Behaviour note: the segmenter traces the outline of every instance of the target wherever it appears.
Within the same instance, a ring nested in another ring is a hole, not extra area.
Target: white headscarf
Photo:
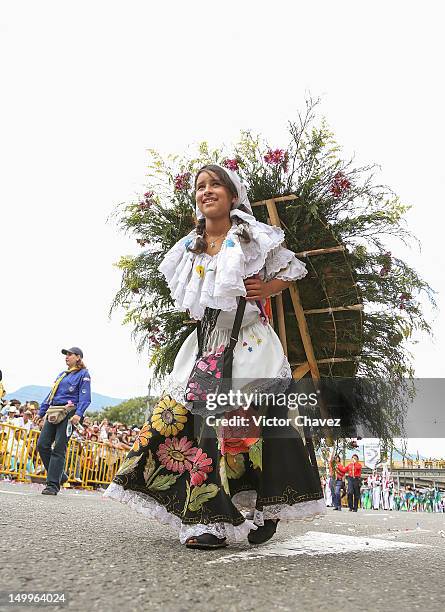
[[[216,165],[225,171],[235,186],[238,196],[232,206],[230,213],[230,217],[237,216],[244,220],[246,222],[251,224],[256,222],[255,218],[253,214],[251,205],[247,195],[247,189],[236,172],[217,164],[211,164]],[[198,220],[205,217],[196,204],[196,214]],[[250,212],[248,213],[237,209],[242,205]]]

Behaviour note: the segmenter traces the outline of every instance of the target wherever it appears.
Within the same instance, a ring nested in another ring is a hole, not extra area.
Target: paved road
[[[243,544],[213,552],[189,551],[180,545],[171,529],[146,519],[118,503],[103,499],[99,493],[64,491],[56,497],[41,496],[41,485],[23,485],[1,482],[0,486],[1,564],[1,590],[66,592],[69,602],[63,607],[46,609],[133,611],[162,609],[169,612],[222,610],[230,612],[247,611],[286,610],[318,611],[324,609],[387,611],[391,609],[441,611],[445,610],[445,595],[443,585],[445,548],[445,515],[362,511],[356,513],[328,511],[326,517],[311,523],[280,525],[276,536],[268,545],[255,548]],[[11,610],[11,607],[0,606],[0,610]]]

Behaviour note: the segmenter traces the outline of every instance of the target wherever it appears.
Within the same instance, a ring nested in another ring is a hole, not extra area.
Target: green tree
[[[137,424],[139,426],[143,424],[145,419],[145,414],[147,406],[147,397],[145,396],[132,398],[117,405],[104,408],[100,416],[107,419],[112,422],[120,422],[129,425]]]

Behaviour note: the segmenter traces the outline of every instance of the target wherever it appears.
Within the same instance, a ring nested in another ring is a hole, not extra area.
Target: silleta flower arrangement
[[[137,255],[124,255],[116,265],[122,272],[122,286],[113,300],[112,310],[120,306],[126,310],[124,322],[130,325],[140,350],[148,350],[155,375],[161,377],[170,371],[180,346],[194,328],[185,314],[174,310],[167,285],[158,268],[166,252],[195,226],[193,180],[197,170],[206,163],[217,163],[238,172],[247,187],[251,203],[294,193],[296,199],[276,204],[288,246],[308,265],[309,273],[298,285],[321,375],[329,377],[361,377],[400,384],[413,373],[409,344],[416,332],[432,333],[423,313],[422,303],[429,300],[434,306],[434,293],[412,268],[394,254],[398,239],[408,245],[416,241],[403,222],[407,208],[390,189],[375,182],[376,166],[355,167],[352,160],[343,161],[340,149],[324,120],[316,122],[317,101],[307,100],[305,112],[288,124],[289,142],[284,147],[271,146],[261,137],[244,131],[234,147],[211,150],[205,142],[200,144],[194,156],[162,158],[156,151],[149,151],[148,186],[144,194],[133,202],[118,206],[115,213],[120,229],[132,235],[141,249]],[[289,297],[285,295],[286,327],[290,363],[297,364],[306,360]],[[389,397],[392,432],[397,430],[400,410]],[[259,221],[268,222],[266,206],[252,208]],[[319,249],[332,250],[316,257],[305,257],[305,253]]]

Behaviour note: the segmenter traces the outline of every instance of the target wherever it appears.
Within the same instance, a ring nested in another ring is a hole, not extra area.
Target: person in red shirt
[[[355,453],[352,457],[352,461],[345,468],[348,478],[348,502],[349,510],[352,511],[357,512],[360,495],[362,465],[359,461],[359,456]]]
[[[331,470],[334,480],[334,489],[333,502],[334,510],[341,511],[341,490],[345,474],[346,474],[346,469],[341,462],[340,456],[335,454],[335,457],[331,458]]]

